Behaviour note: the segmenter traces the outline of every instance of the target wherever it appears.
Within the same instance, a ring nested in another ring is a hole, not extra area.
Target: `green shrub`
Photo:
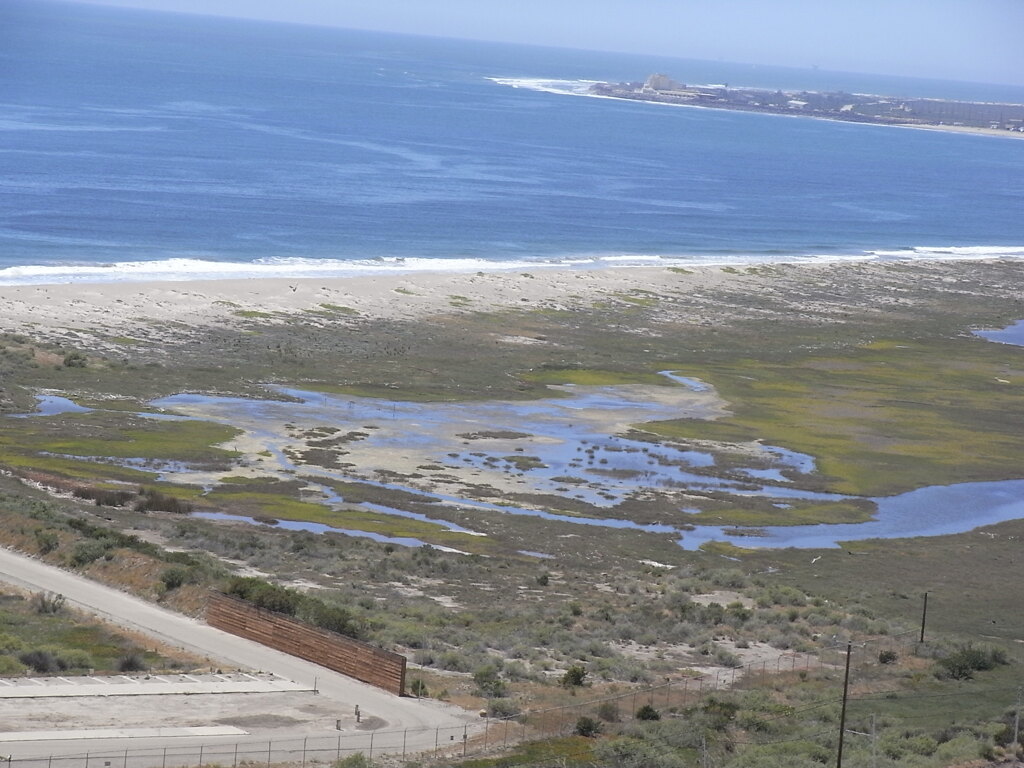
[[[57,549],[59,545],[59,538],[55,532],[43,529],[39,529],[35,531],[35,538],[39,553],[45,555]]]
[[[148,667],[142,654],[138,652],[129,652],[119,657],[115,666],[119,672],[141,672],[146,671]]]
[[[67,665],[62,665],[60,658],[52,649],[44,648],[39,648],[21,652],[18,656],[18,660],[23,664],[40,674],[54,674],[65,670]]]
[[[75,367],[86,367],[87,363],[87,358],[82,352],[76,351],[66,353],[63,359],[63,366],[68,368]]]
[[[75,670],[89,670],[95,668],[95,663],[91,655],[86,651],[79,649],[67,649],[59,652],[58,657],[58,663],[64,671]]]
[[[587,674],[587,670],[581,665],[572,665],[566,670],[561,679],[560,684],[565,688],[570,688],[582,687],[585,683]]]
[[[969,644],[959,648],[945,657],[938,660],[935,672],[937,677],[963,680],[973,678],[974,672],[990,670],[1008,663],[1006,655],[1002,649],[994,648],[979,648]]]
[[[597,707],[597,716],[602,720],[609,723],[619,722],[620,718],[620,712],[617,703],[613,701],[604,701]]]
[[[62,594],[56,594],[48,592],[40,592],[34,594],[31,601],[33,607],[36,613],[50,615],[59,613],[63,610],[66,599]]]
[[[229,581],[224,590],[226,594],[238,597],[256,607],[288,615],[294,616],[302,599],[301,593],[291,589],[272,584],[255,577],[233,577]]]
[[[195,580],[192,571],[188,568],[177,566],[173,566],[163,570],[160,575],[160,579],[167,591],[171,591]]]
[[[360,639],[365,637],[367,633],[367,627],[365,621],[355,616],[348,610],[340,606],[325,603],[315,598],[304,597],[300,600],[296,613],[297,618],[324,629],[354,638]]]
[[[500,698],[505,696],[507,691],[507,686],[504,680],[500,679],[500,670],[494,665],[489,664],[475,670],[473,674],[473,678],[478,690],[479,695],[489,698]]]
[[[411,694],[418,697],[427,697],[429,694],[427,686],[423,680],[419,678],[414,678],[410,683],[409,689]]]
[[[444,671],[469,672],[469,665],[467,660],[463,654],[455,651],[449,651],[442,654],[437,662],[437,666]]]
[[[600,733],[602,725],[599,720],[586,716],[581,716],[576,722],[574,730],[575,734],[584,737],[595,737]]]
[[[23,650],[24,648],[24,642],[19,638],[5,632],[0,632],[0,654],[7,654]]]
[[[129,503],[134,497],[134,494],[130,491],[88,487],[80,487],[73,490],[73,496],[80,499],[92,501],[98,506],[122,507]]]
[[[25,665],[12,656],[6,655],[0,655],[0,676],[14,676],[22,674],[26,669]]]
[[[133,508],[139,512],[162,511],[178,514],[189,514],[192,510],[192,505],[174,496],[162,493],[154,489],[144,487],[140,487]]]
[[[82,567],[91,563],[107,554],[110,545],[108,541],[94,540],[82,541],[75,544],[70,557],[70,562],[73,567]]]
[[[635,717],[637,720],[644,721],[657,721],[661,719],[660,713],[651,704],[645,704],[636,710]]]
[[[496,698],[488,701],[487,712],[488,716],[492,718],[505,719],[517,716],[521,712],[515,701],[507,698]]]
[[[227,594],[237,597],[256,607],[295,617],[317,627],[358,639],[364,639],[370,628],[366,620],[354,615],[347,609],[301,593],[295,590],[270,583],[256,577],[231,577],[222,590]]]

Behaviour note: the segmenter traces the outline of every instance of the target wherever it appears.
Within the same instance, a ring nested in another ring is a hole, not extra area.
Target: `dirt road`
[[[426,749],[435,747],[438,729],[461,731],[465,725],[479,719],[459,709],[436,701],[398,697],[313,664],[218,630],[130,595],[0,547],[0,580],[31,591],[48,591],[64,595],[69,603],[122,627],[138,631],[209,658],[213,666],[237,667],[273,673],[316,689],[321,697],[334,703],[341,717],[349,718],[358,704],[364,720],[372,717],[381,737],[377,749],[394,751]],[[3,747],[5,754],[32,755],[76,751],[74,744],[63,741],[49,746],[27,742]],[[393,745],[386,744],[385,732],[398,734]],[[126,748],[133,745],[127,740],[122,746]],[[88,748],[78,744],[79,751]]]

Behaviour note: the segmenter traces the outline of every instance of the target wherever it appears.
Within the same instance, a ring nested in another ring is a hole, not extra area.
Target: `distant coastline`
[[[585,95],[646,102],[760,113],[811,117],[857,123],[1024,138],[1024,104],[975,102],[928,98],[905,98],[838,91],[789,91],[742,87],[731,87],[727,84],[691,85],[679,82],[663,74],[653,74],[643,82],[592,82]]]

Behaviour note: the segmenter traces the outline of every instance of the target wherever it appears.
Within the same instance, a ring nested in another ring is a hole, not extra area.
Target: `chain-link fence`
[[[233,767],[244,766],[250,768],[285,763],[303,766],[330,763],[359,752],[369,757],[385,755],[468,756],[493,748],[499,735],[508,740],[508,735],[499,732],[501,723],[482,721],[478,723],[442,728],[367,732],[268,740],[225,738],[201,744],[181,744],[182,738],[171,739],[171,746],[110,749],[32,757],[11,756],[5,768],[181,768],[207,766]]]

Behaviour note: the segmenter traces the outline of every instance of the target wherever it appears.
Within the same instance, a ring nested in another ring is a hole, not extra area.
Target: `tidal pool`
[[[1020,346],[1024,346],[1024,319],[1002,329],[984,330],[975,331],[977,335],[990,341],[1007,344]]]
[[[92,411],[93,409],[78,405],[68,398],[52,395],[36,395],[36,410],[30,413],[10,414],[10,418],[26,418],[57,415],[68,413],[86,413]]]

